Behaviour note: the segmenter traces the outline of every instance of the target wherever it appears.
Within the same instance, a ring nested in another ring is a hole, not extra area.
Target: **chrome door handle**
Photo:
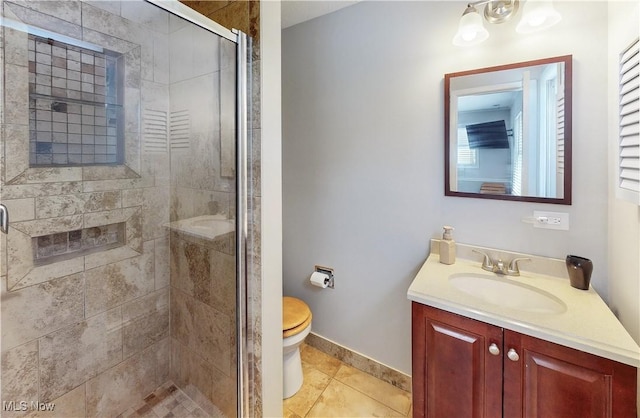
[[[0,231],[4,233],[8,233],[9,223],[9,215],[8,210],[5,205],[1,204],[0,205]]]

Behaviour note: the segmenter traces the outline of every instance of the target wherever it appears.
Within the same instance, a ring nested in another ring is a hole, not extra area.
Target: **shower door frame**
[[[248,49],[251,43],[250,39],[245,33],[236,29],[230,30],[175,0],[145,0],[145,1],[204,29],[233,42],[236,44],[236,222],[236,296],[237,374],[237,417],[249,416],[250,409],[248,380],[247,331],[247,276],[248,202],[249,185],[248,180],[248,142],[249,122],[248,83],[250,72]]]

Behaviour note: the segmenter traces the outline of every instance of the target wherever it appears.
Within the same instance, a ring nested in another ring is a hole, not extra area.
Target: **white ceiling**
[[[327,14],[352,5],[362,0],[341,0],[335,1],[313,0],[283,0],[281,4],[281,25],[283,29],[323,15]]]
[[[477,111],[498,110],[510,109],[513,105],[518,95],[518,91],[504,91],[485,94],[477,94],[459,97],[458,102],[458,111],[461,112]]]

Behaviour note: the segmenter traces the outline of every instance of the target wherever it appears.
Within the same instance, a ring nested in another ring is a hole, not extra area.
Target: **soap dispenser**
[[[443,226],[444,232],[442,238],[439,243],[439,262],[445,264],[450,265],[455,263],[456,252],[455,251],[455,242],[452,236],[452,232],[454,228],[450,226]]]

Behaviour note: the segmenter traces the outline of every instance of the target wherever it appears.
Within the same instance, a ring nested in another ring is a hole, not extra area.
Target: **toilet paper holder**
[[[333,289],[334,287],[334,271],[332,268],[316,265],[315,266],[315,271],[321,273],[325,274],[329,276],[328,280],[327,287]]]

